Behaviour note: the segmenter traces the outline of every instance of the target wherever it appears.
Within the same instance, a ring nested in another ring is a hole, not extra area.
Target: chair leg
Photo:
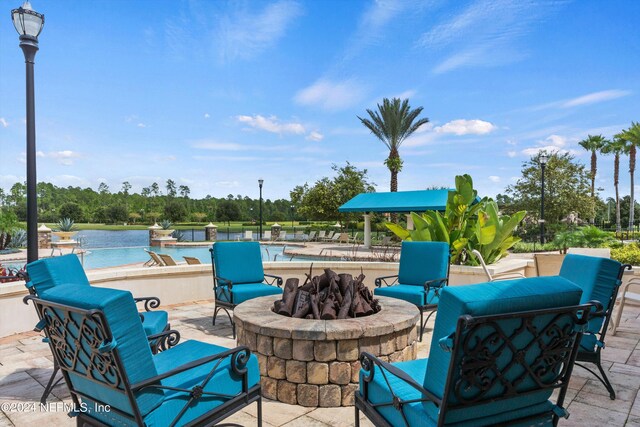
[[[423,338],[424,327],[423,320],[423,312],[421,309],[420,314],[420,334],[419,341],[422,342]]]
[[[212,323],[214,327],[216,323],[216,318],[219,310],[222,307],[216,306],[212,320]]]
[[[355,419],[354,426],[356,427],[360,427],[359,416],[359,411],[358,407],[354,405],[355,411]]]
[[[56,361],[54,361],[54,369],[52,374],[42,395],[40,400],[41,404],[45,404],[48,397],[54,387],[59,383],[62,378],[62,376],[56,380],[56,376],[60,369]]]
[[[258,427],[262,427],[262,398],[260,397],[257,401],[257,423]]]
[[[615,400],[616,396],[615,392],[604,370],[601,365],[600,361],[599,360],[596,364],[601,374],[601,379],[600,377],[601,382],[605,385],[606,389],[609,391],[611,400]]]

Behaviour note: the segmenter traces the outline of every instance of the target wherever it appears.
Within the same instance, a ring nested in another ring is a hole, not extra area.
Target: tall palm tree
[[[620,204],[619,189],[619,180],[620,158],[621,153],[625,152],[625,141],[616,136],[614,139],[609,141],[602,147],[601,152],[604,154],[614,154],[614,182],[615,192],[616,214],[616,231],[621,232]]]
[[[593,224],[595,221],[595,181],[597,170],[597,153],[608,141],[601,135],[588,135],[587,138],[579,142],[579,145],[586,150],[591,152],[591,168],[590,172],[591,184],[591,197],[594,202],[594,209],[592,212],[591,223]]]
[[[419,107],[412,110],[407,99],[401,100],[395,97],[391,100],[384,98],[382,104],[377,105],[378,111],[366,110],[372,120],[362,118],[358,116],[363,125],[367,127],[373,134],[385,144],[390,151],[388,157],[384,163],[391,172],[390,192],[397,192],[397,176],[402,168],[403,162],[399,154],[399,148],[403,141],[420,127],[429,122],[428,118],[418,118],[424,107]]]
[[[618,137],[626,142],[626,151],[629,155],[630,188],[630,204],[629,225],[629,229],[633,231],[634,221],[635,202],[634,195],[634,178],[636,154],[636,147],[640,145],[640,123],[632,122],[631,127],[616,135]]]

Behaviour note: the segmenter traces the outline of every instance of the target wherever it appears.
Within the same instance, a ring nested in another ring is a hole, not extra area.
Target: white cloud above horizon
[[[258,7],[247,8],[242,6],[218,20],[218,26],[216,30],[214,46],[218,49],[218,56],[222,63],[239,59],[249,59],[262,53],[275,45],[285,34],[296,18],[304,12],[299,2],[288,0],[279,0],[266,6],[261,10],[254,10]]]
[[[7,128],[9,126],[9,122],[3,117],[0,117],[0,124],[3,128]]]
[[[534,156],[543,151],[550,153],[554,153],[563,154],[568,153],[574,155],[579,153],[575,150],[568,148],[568,139],[569,138],[554,134],[549,136],[543,140],[537,141],[537,146],[523,149],[521,153],[527,156]]]
[[[324,139],[324,135],[319,132],[315,131],[311,131],[306,138],[308,140],[318,142]]]
[[[272,133],[281,134],[295,134],[300,135],[306,132],[305,127],[300,123],[294,122],[284,123],[280,122],[276,116],[265,117],[261,115],[255,115],[251,116],[243,115],[239,115],[234,118],[239,122],[245,124],[253,128],[266,131]]]
[[[433,128],[437,133],[451,133],[459,136],[472,134],[473,135],[485,135],[497,129],[497,126],[489,122],[477,119],[467,120],[463,119],[459,119],[448,122],[441,126]]]
[[[633,92],[626,90],[607,90],[603,91],[595,92],[577,97],[566,101],[561,104],[561,108],[569,108],[577,106],[588,105],[624,97],[629,95]]]
[[[327,79],[321,78],[309,86],[298,91],[294,97],[296,103],[301,105],[318,107],[324,110],[333,111],[337,111],[347,109],[353,106],[359,102],[364,98],[366,91],[364,86],[354,79],[350,79],[339,81],[332,81]]]

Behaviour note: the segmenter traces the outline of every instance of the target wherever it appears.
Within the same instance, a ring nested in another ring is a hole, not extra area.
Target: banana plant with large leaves
[[[465,175],[455,176],[456,189],[449,192],[446,207],[444,214],[434,210],[428,211],[420,215],[412,212],[411,216],[414,224],[414,230],[409,230],[392,222],[385,225],[400,238],[404,240],[419,241],[437,241],[449,243],[451,250],[452,264],[462,264],[477,265],[478,261],[473,257],[469,257],[465,255],[475,249],[481,253],[485,261],[489,264],[496,262],[507,255],[507,250],[521,239],[512,234],[527,212],[522,210],[511,216],[500,215],[497,204],[489,198],[478,199],[477,192],[473,187],[472,177]]]

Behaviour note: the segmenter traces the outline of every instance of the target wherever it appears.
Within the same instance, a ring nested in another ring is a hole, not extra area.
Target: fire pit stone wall
[[[234,315],[237,331],[238,345],[246,345],[258,357],[263,397],[286,403],[312,407],[353,406],[354,394],[358,389],[360,367],[359,354],[365,351],[380,357],[386,361],[392,362],[416,359],[417,353],[417,324],[419,320],[419,311],[411,304],[400,300],[383,297],[379,298],[382,309],[378,314],[353,319],[331,320],[300,319],[285,317],[272,312],[273,296],[251,299],[235,308]]]

